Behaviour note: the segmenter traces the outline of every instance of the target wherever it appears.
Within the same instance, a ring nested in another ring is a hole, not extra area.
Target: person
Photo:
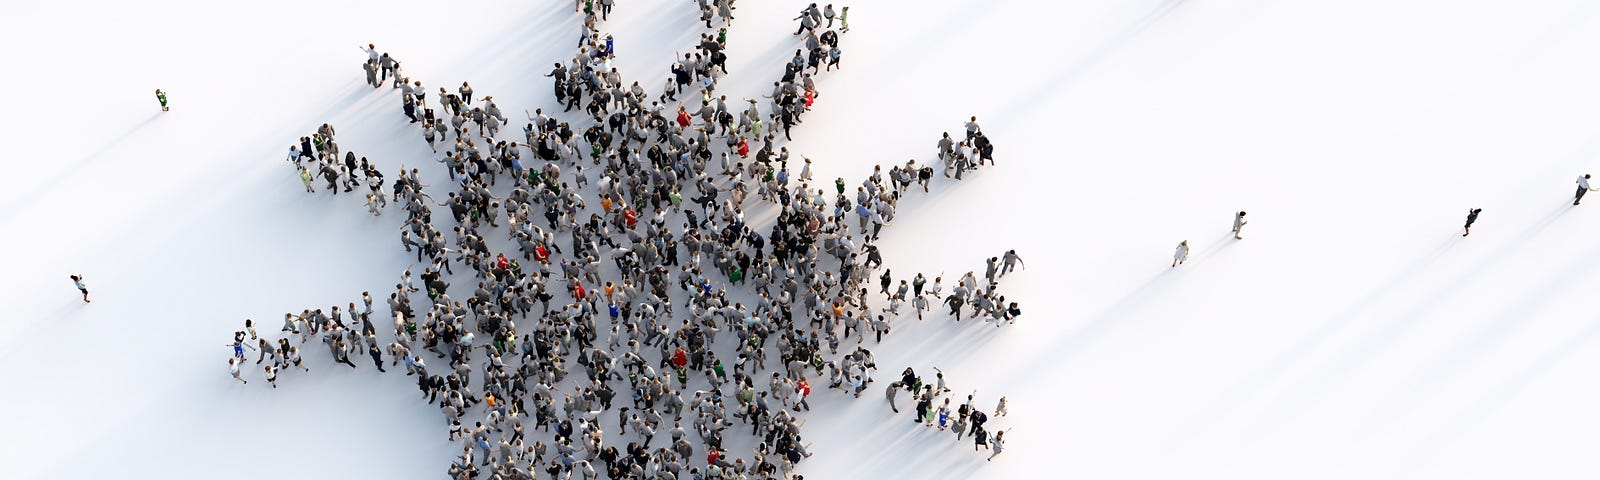
[[[160,89],[156,89],[155,93],[159,103],[163,112],[169,111],[167,95]]]
[[[1481,208],[1477,208],[1473,209],[1470,209],[1465,223],[1463,237],[1470,235],[1470,229],[1477,219],[1482,210]]]
[[[1189,247],[1186,240],[1183,240],[1176,248],[1174,255],[1174,260],[1171,266],[1175,267],[1187,260],[1189,252]]]
[[[995,417],[1004,417],[1008,413],[1007,402],[1007,398],[1003,395],[999,400],[995,412]]]
[[[86,286],[83,282],[84,277],[81,275],[69,275],[69,277],[82,295],[82,298],[85,303],[90,303],[89,295]]]
[[[848,15],[849,7],[847,6],[843,6],[838,17],[841,25],[841,33],[847,33],[849,30]]]
[[[246,385],[248,382],[241,377],[240,362],[238,359],[230,357],[229,360],[229,370],[232,377]]]
[[[986,460],[991,462],[993,458],[1001,453],[1003,449],[1003,435],[1007,432],[1004,430],[995,432],[993,439],[991,441],[992,453]]]
[[[898,409],[895,402],[896,395],[898,391],[903,385],[900,381],[890,382],[885,391],[885,394],[892,411],[895,413],[899,413]]]
[[[1233,222],[1232,232],[1236,240],[1241,239],[1240,233],[1243,226],[1249,222],[1244,220],[1246,213],[1245,211],[1239,211],[1236,215]]]
[[[1015,250],[1013,249],[1007,251],[1002,258],[1003,267],[1000,273],[1001,278],[1008,273],[1012,272],[1016,265],[1021,264],[1025,268],[1025,264]]]
[[[265,377],[274,390],[276,387],[277,370],[271,363],[264,366]],[[236,371],[237,367],[235,367]]]
[[[1585,174],[1577,178],[1576,182],[1578,185],[1573,205],[1579,205],[1580,201],[1588,191],[1592,191],[1595,189],[1590,187],[1589,180],[1592,176],[1589,174]]]

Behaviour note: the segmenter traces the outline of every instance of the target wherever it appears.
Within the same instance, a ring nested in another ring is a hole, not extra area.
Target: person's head
[[[72,280],[76,281],[81,279],[82,278],[78,275],[69,275],[69,278]]]

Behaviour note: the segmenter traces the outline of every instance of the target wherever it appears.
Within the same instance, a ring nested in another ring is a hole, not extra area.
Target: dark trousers
[[[1577,205],[1588,191],[1589,190],[1580,186],[1577,189],[1575,198],[1574,205]]]

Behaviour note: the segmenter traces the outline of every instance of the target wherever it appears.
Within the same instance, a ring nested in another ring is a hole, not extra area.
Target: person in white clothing
[[[1186,261],[1189,253],[1189,247],[1186,240],[1183,240],[1176,248],[1172,265],[1174,267]]]
[[[229,360],[229,371],[233,378],[240,381],[245,384],[249,383],[242,378],[240,369],[239,362],[236,358],[230,357]]]
[[[1243,226],[1249,223],[1243,219],[1247,213],[1243,211],[1238,211],[1233,222],[1232,232],[1236,239],[1242,239],[1240,232]]]
[[[1003,430],[995,433],[995,435],[991,440],[992,454],[986,459],[991,462],[993,458],[1001,453],[1003,449],[1003,442],[1004,444],[1003,435],[1007,431]]]
[[[1576,182],[1578,185],[1573,205],[1578,205],[1585,194],[1589,191],[1593,191],[1595,189],[1590,187],[1589,180],[1591,176],[1590,174],[1585,174],[1577,178]]]

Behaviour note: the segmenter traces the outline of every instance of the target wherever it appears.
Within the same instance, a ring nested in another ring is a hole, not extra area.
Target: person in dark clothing
[[[1470,235],[1470,229],[1477,219],[1482,210],[1480,207],[1475,209],[1470,209],[1465,223],[1463,237]]]
[[[376,345],[370,345],[368,351],[369,354],[373,360],[375,365],[380,372],[387,372],[384,368],[380,351]]]

